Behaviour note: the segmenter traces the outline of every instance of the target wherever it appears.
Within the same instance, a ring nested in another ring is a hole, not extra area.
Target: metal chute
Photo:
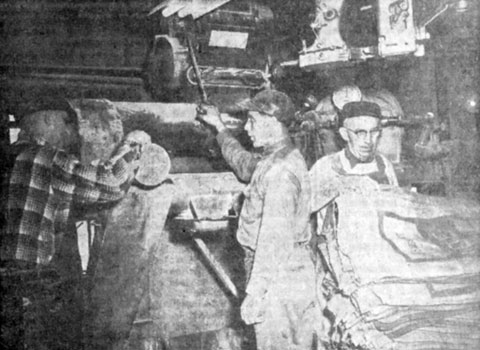
[[[193,19],[196,19],[216,9],[231,0],[167,0],[162,2],[151,10],[148,15],[152,15],[156,13],[161,10],[164,17],[169,17],[176,14],[181,18],[192,16]]]

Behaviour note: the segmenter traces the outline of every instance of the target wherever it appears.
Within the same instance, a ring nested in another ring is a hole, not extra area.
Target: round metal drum
[[[139,160],[139,165],[138,170],[135,176],[135,180],[141,185],[149,187],[157,186],[165,180],[170,171],[171,163],[168,153],[160,146],[156,144],[149,144],[144,147],[141,158]]]
[[[157,35],[151,48],[148,55],[144,71],[144,77],[148,90],[155,96],[160,96],[165,93],[165,89],[169,90],[181,87],[183,77],[188,66],[188,49],[181,44],[177,38],[166,35]]]

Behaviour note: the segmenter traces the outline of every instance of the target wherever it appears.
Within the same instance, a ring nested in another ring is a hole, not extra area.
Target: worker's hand
[[[336,341],[340,341],[344,334],[345,330],[349,329],[355,324],[359,317],[356,310],[354,306],[349,298],[339,294],[336,294],[328,301],[327,308],[335,317],[333,327],[334,338],[336,338]]]
[[[131,162],[135,159],[139,158],[139,154],[138,151],[129,144],[122,142],[116,150],[112,157],[104,164],[107,168],[111,168],[118,161],[123,158],[124,159],[128,162],[130,163]]]
[[[136,160],[140,159],[143,150],[145,146],[151,143],[151,139],[149,135],[141,130],[136,130],[129,133],[124,139],[117,149],[114,154],[108,162],[107,165],[112,165],[116,163],[119,159],[123,158],[130,163]]]
[[[261,296],[256,296],[247,294],[241,306],[241,316],[243,321],[248,325],[263,322],[265,318],[266,308],[266,304],[265,295]]]
[[[139,130],[135,130],[129,133],[128,133],[124,140],[124,143],[128,144],[132,147],[140,147],[140,151],[145,146],[149,144],[151,144],[151,137],[146,132]]]
[[[215,107],[210,105],[200,105],[197,109],[197,119],[212,127],[216,129],[217,132],[220,132],[226,129],[226,127],[221,119],[219,110]]]
[[[142,154],[143,150],[146,145],[151,144],[151,137],[145,132],[140,130],[136,130],[127,134],[122,144],[121,149],[124,145],[130,148],[131,155],[134,160],[138,160]]]

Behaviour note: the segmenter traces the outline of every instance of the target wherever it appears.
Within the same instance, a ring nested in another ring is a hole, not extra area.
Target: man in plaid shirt
[[[13,271],[46,267],[54,269],[63,280],[77,281],[70,284],[77,290],[81,268],[76,237],[75,220],[71,210],[74,205],[104,204],[120,200],[125,194],[134,176],[133,161],[140,156],[141,145],[150,141],[148,135],[142,132],[129,133],[108,163],[93,165],[83,165],[75,155],[78,151],[79,141],[75,112],[67,107],[66,103],[62,106],[53,106],[48,110],[37,111],[22,118],[19,139],[12,147],[7,162],[7,170],[9,174],[7,207],[5,211],[6,219],[6,226],[1,234],[1,260],[4,267],[13,268]],[[81,345],[77,337],[69,335],[61,340],[57,339],[55,345],[49,344],[49,348],[69,348]],[[67,311],[63,310],[61,314],[78,313],[79,305],[71,305],[75,309]],[[60,330],[53,329],[51,335]],[[6,339],[2,333],[2,343]]]
[[[72,203],[85,204],[99,204],[117,201],[123,197],[133,177],[133,170],[128,164],[136,158],[135,149],[130,147],[128,143],[135,140],[128,140],[117,150],[114,164],[84,165],[74,156],[57,147],[68,149],[75,140],[68,129],[75,127],[66,123],[67,137],[62,139],[63,145],[53,145],[40,141],[43,145],[31,141],[32,135],[14,144],[12,155],[15,160],[10,176],[7,213],[7,229],[3,237],[2,252],[2,260],[14,260],[44,265],[49,265],[58,246],[57,237],[61,237],[66,232],[69,221]],[[41,123],[46,113],[50,113],[49,119],[58,119],[53,122],[61,125],[54,128],[60,134],[66,132],[61,127],[64,112],[46,111],[28,115],[29,125],[23,120],[24,130]]]

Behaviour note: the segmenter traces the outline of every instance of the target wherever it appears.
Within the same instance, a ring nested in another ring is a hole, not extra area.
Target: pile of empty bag
[[[319,246],[336,289],[333,297],[328,296],[330,312],[335,316],[335,325],[342,328],[342,340],[369,349],[441,350],[480,349],[480,206],[477,202],[426,196],[390,187],[380,186],[367,179],[352,176],[329,183],[322,192],[330,195],[338,190],[335,211],[331,210],[330,219],[336,223],[329,230],[319,222],[319,233],[325,238]],[[347,301],[350,307],[339,306],[338,296]]]

